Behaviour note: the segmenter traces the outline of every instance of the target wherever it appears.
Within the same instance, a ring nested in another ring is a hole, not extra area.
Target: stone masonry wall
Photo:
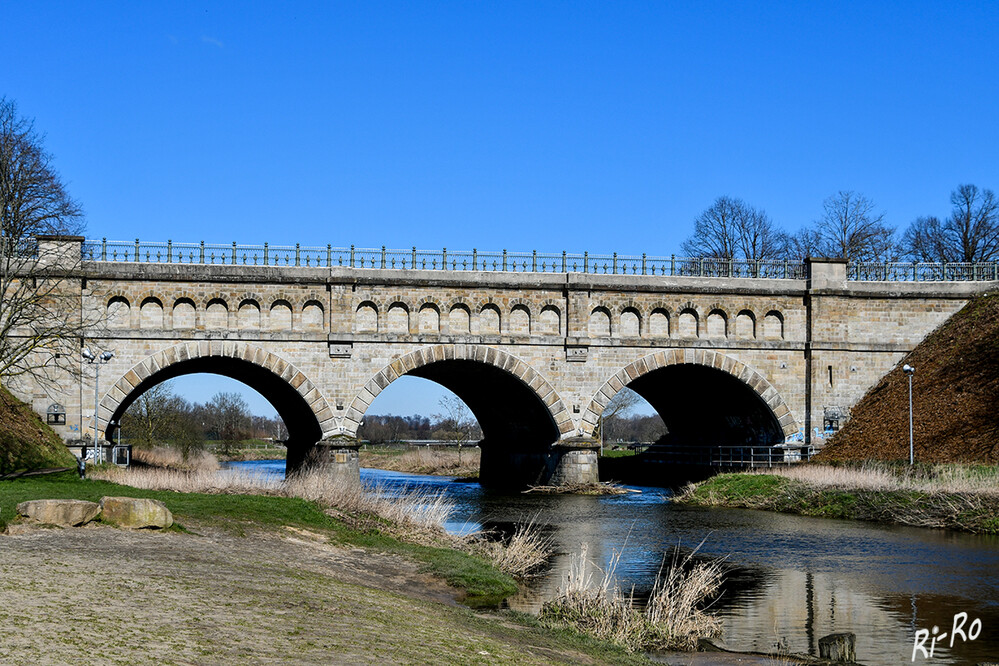
[[[786,434],[820,428],[829,407],[848,411],[870,386],[978,290],[996,286],[991,283],[847,283],[837,265],[815,261],[811,280],[769,280],[573,274],[531,274],[85,262],[79,269],[83,310],[101,319],[81,343],[116,355],[101,371],[100,432],[135,380],[180,356],[224,354],[279,367],[313,409],[325,435],[354,434],[370,402],[390,381],[414,368],[440,358],[462,358],[498,366],[522,379],[546,403],[563,437],[592,435],[600,410],[619,388],[637,376],[675,363],[697,363],[728,372],[750,386],[771,406]],[[11,388],[43,414],[56,401],[66,408],[67,424],[57,428],[67,439],[93,431],[93,367],[81,365],[82,380],[68,375],[51,387],[16,382]]]

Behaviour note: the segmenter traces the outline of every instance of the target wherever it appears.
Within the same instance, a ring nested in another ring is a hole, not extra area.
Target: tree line
[[[439,400],[440,411],[429,417],[417,415],[407,416],[383,415],[374,415],[366,416],[357,433],[359,439],[376,444],[385,444],[410,440],[430,440],[443,441],[456,446],[475,445],[482,437],[481,428],[465,404],[455,395],[446,395]]]
[[[242,441],[248,439],[262,439],[283,440],[287,437],[287,431],[280,417],[271,418],[251,414],[247,403],[238,393],[218,392],[206,404],[192,403],[173,392],[171,382],[167,381],[148,389],[131,404],[122,417],[120,426],[123,441],[141,447],[163,445],[179,449],[186,459],[192,451],[214,444],[219,452],[226,456],[233,453]]]
[[[755,261],[778,260],[802,261],[808,257],[842,258],[856,262],[983,262],[999,260],[999,205],[993,192],[969,183],[958,186],[950,195],[951,213],[943,219],[933,216],[919,217],[903,231],[885,222],[885,214],[865,195],[851,191],[841,191],[823,201],[822,213],[817,219],[794,233],[787,232],[774,222],[763,209],[753,207],[741,199],[722,196],[695,218],[693,234],[683,242],[682,249],[688,256]]]

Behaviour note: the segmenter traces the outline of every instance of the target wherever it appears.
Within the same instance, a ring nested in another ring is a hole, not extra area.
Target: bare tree
[[[459,454],[459,465],[461,461],[461,449],[471,441],[477,432],[477,422],[463,401],[453,395],[444,395],[439,401],[441,413],[432,415],[438,422],[438,428],[434,433],[437,439],[443,440],[457,445]]]
[[[127,430],[129,437],[139,446],[150,446],[175,437],[180,423],[186,413],[190,411],[190,407],[184,399],[174,394],[169,381],[156,385],[142,393],[129,407],[122,419],[122,427]]]
[[[787,251],[788,259],[795,260],[800,262],[809,257],[815,257],[824,256],[824,252],[820,248],[821,243],[817,231],[813,228],[809,227],[805,227],[788,236]]]
[[[903,238],[903,244],[909,257],[917,261],[956,262],[973,262],[990,261],[999,258],[999,205],[993,192],[987,189],[981,190],[975,185],[960,185],[951,195],[952,213],[946,220],[942,221],[935,217],[920,217],[908,228]]]
[[[618,420],[627,416],[642,399],[635,391],[625,387],[611,398],[600,417],[594,436],[600,441],[602,449],[606,431]]]
[[[774,224],[764,211],[750,206],[740,199],[722,196],[696,218],[694,234],[682,243],[683,251],[689,256],[727,259],[764,260],[778,258],[784,254],[787,237]]]
[[[80,293],[65,276],[81,258],[59,255],[61,246],[45,242],[46,236],[78,233],[83,227],[81,208],[68,194],[51,163],[51,156],[43,150],[41,137],[36,133],[32,122],[19,116],[15,102],[0,97],[0,377],[5,380],[27,374],[42,382],[49,379],[48,369],[57,365],[70,370],[80,335],[86,324],[80,313]]]
[[[245,438],[250,415],[248,404],[239,394],[233,393],[220,392],[215,394],[205,408],[210,427],[219,441],[220,452],[225,455],[231,454],[239,441]]]
[[[840,257],[852,261],[864,262],[897,260],[902,250],[895,239],[895,229],[885,225],[883,213],[877,211],[873,202],[864,195],[850,191],[841,191],[823,201],[824,214],[811,229],[800,233],[799,242],[811,251],[827,257]]]

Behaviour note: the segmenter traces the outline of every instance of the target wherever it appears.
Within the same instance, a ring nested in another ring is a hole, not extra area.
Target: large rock
[[[81,500],[63,499],[28,500],[17,505],[19,515],[41,523],[64,526],[75,526],[82,525],[96,518],[101,509],[97,503]]]
[[[163,502],[157,500],[122,497],[103,497],[100,502],[102,520],[127,528],[163,528],[170,527],[173,523],[172,515]]]

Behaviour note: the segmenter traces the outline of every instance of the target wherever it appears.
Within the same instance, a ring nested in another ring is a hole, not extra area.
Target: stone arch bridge
[[[53,236],[39,240],[69,261],[65,268],[91,326],[79,343],[116,354],[100,373],[99,410],[94,419],[94,374],[85,364],[54,385],[14,384],[11,388],[43,414],[53,404],[64,405],[67,423],[55,427],[66,438],[110,434],[128,406],[150,386],[185,373],[210,372],[230,376],[256,389],[270,401],[288,426],[289,469],[321,451],[349,474],[356,468],[356,432],[374,398],[401,375],[432,379],[458,394],[475,414],[483,430],[483,482],[517,484],[579,479],[594,475],[593,438],[603,407],[626,385],[651,402],[678,441],[776,443],[800,434],[806,442],[831,413],[841,419],[859,398],[927,334],[962,306],[971,294],[997,283],[976,281],[896,281],[848,279],[846,263],[816,259],[803,266],[726,266],[676,268],[680,260],[556,255],[504,255],[404,253],[318,250],[225,246],[119,244]]]

